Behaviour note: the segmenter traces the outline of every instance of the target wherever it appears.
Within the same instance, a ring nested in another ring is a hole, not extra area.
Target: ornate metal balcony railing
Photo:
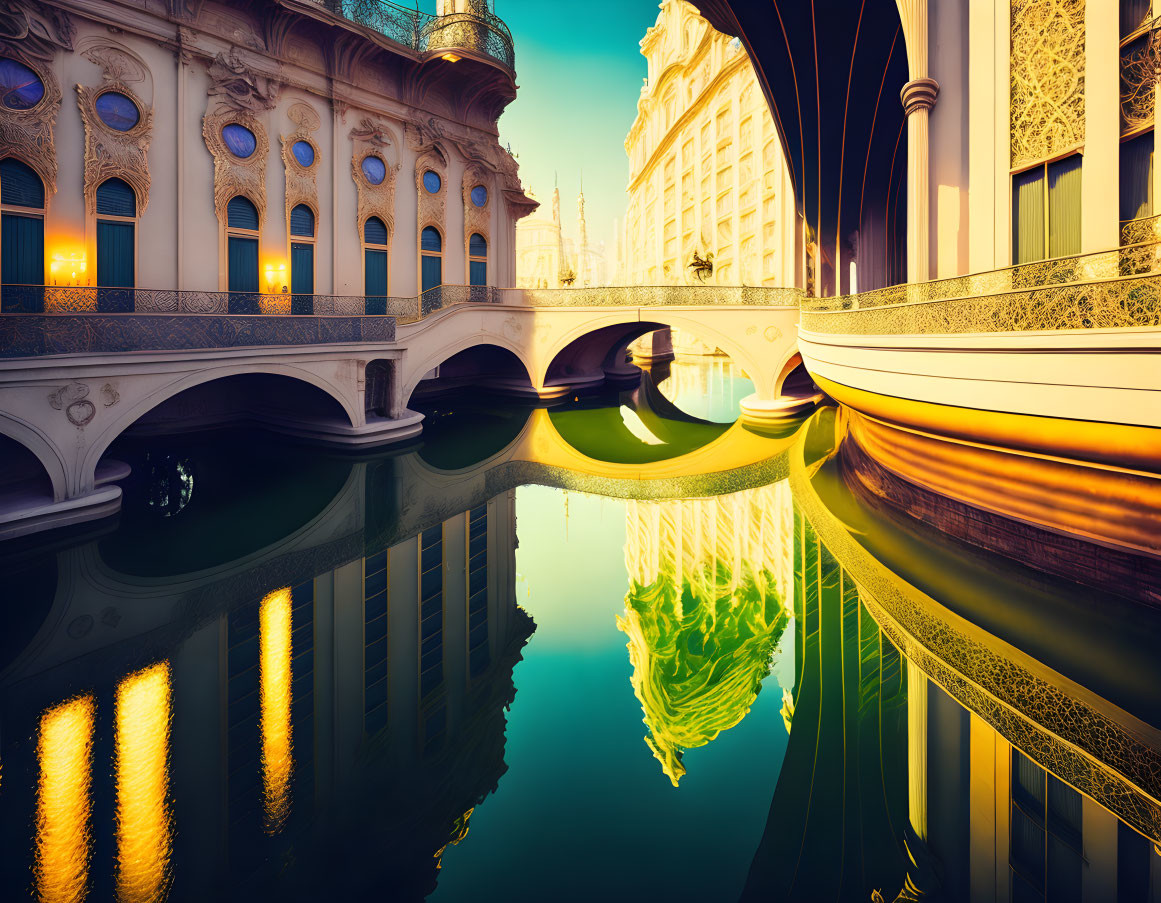
[[[311,315],[338,316],[391,316],[401,323],[412,322],[451,305],[466,303],[501,303],[500,290],[492,287],[444,285],[416,297],[267,294],[221,291],[214,292],[68,286],[5,285],[0,288],[0,312],[39,314],[203,314],[265,316]]]
[[[562,289],[505,289],[506,303],[536,307],[605,307],[628,306],[755,306],[798,307],[803,297],[803,290],[796,288],[764,287],[749,286],[662,285],[658,286],[618,286]]]
[[[479,0],[471,5],[473,11],[436,16],[381,0],[304,0],[357,24],[371,29],[396,42],[419,52],[465,50],[477,52],[500,62],[514,71],[514,45],[510,31],[504,22],[487,8],[487,4]]]
[[[1113,250],[1033,262],[991,271],[918,283],[900,284],[853,295],[824,298],[804,298],[802,304],[803,314],[824,314],[950,301],[970,302],[995,296],[1011,295],[1036,289],[1082,285],[1161,273],[1161,216],[1125,222],[1121,229],[1121,247]],[[1082,326],[1055,326],[1043,318],[1034,318],[1047,325],[1016,327],[1028,329],[1089,328]],[[811,319],[812,324],[821,325],[822,321]]]

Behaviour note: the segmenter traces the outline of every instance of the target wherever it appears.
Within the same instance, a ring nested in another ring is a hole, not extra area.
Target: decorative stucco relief
[[[446,152],[436,143],[420,154],[416,161],[415,174],[415,184],[418,195],[418,236],[426,226],[435,226],[446,236],[445,218],[446,214],[447,180],[447,170],[448,160]],[[430,192],[424,186],[423,181],[424,173],[429,170],[434,171],[440,178],[440,186],[438,192]]]
[[[49,197],[56,192],[57,165],[54,138],[55,121],[61,105],[62,93],[51,67],[51,61],[59,50],[72,51],[75,26],[67,14],[50,6],[23,2],[19,0],[0,0],[0,55],[9,56],[27,65],[39,76],[45,87],[44,97],[29,110],[5,110],[0,119],[0,157],[11,155],[25,162],[40,176],[46,187],[46,206]]]
[[[296,205],[305,204],[318,216],[319,211],[316,173],[319,167],[320,149],[312,134],[321,126],[321,119],[314,109],[304,102],[297,102],[288,109],[287,116],[295,126],[295,131],[281,137],[281,149],[285,175],[285,213],[289,231],[290,213]],[[313,163],[309,166],[303,166],[294,153],[294,145],[303,141],[313,149]]]
[[[101,68],[103,76],[101,84],[95,87],[77,85],[78,105],[85,128],[84,191],[87,212],[92,215],[96,213],[96,193],[98,186],[108,178],[121,178],[133,188],[137,198],[137,211],[140,215],[147,207],[151,181],[147,157],[152,135],[152,110],[139,93],[148,76],[147,69],[139,60],[119,48],[103,46],[86,51],[85,57]],[[115,91],[129,97],[137,107],[140,117],[135,125],[127,131],[119,131],[106,125],[95,110],[96,99],[108,91]]]
[[[215,177],[214,192],[216,213],[221,222],[226,222],[226,208],[231,197],[243,195],[256,205],[261,222],[265,219],[266,205],[265,170],[270,147],[266,129],[258,116],[275,107],[281,91],[281,83],[275,76],[257,71],[250,67],[235,49],[229,54],[220,53],[209,65],[208,70],[212,83],[209,90],[210,106],[203,121],[203,138],[214,160]],[[227,149],[221,130],[231,123],[242,125],[253,133],[257,147],[247,158],[240,158]]]
[[[394,210],[396,179],[401,164],[398,160],[398,145],[396,137],[388,127],[375,123],[371,118],[363,118],[358,127],[348,132],[353,142],[352,175],[357,188],[357,235],[362,236],[365,223],[372,216],[379,217],[387,227],[389,241],[394,237]],[[385,162],[386,175],[379,184],[373,184],[364,171],[363,162],[367,156],[377,156]]]
[[[490,227],[493,198],[491,172],[478,164],[469,164],[463,176],[462,193],[464,212],[464,243],[465,255],[467,254],[470,237],[473,233],[480,233],[490,244],[491,240]],[[483,186],[487,191],[486,203],[482,206],[477,206],[470,195],[476,186]]]
[[[1085,132],[1085,0],[1011,0],[1010,98],[1011,166],[1015,168],[1044,159],[1083,144]]]

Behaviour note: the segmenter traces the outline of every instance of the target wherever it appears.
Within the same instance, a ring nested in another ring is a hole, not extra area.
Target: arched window
[[[133,288],[136,281],[136,261],[135,248],[137,205],[134,189],[121,179],[111,178],[99,185],[96,193],[97,283],[97,310],[107,312],[132,312],[134,308]]]
[[[291,270],[291,312],[295,314],[313,314],[315,246],[315,217],[313,211],[304,204],[300,204],[291,209],[290,220],[291,250],[290,258]]]
[[[12,157],[0,161],[0,308],[5,312],[42,312],[44,301],[43,287],[45,280],[44,224],[45,189],[40,177],[26,164]]]
[[[259,313],[259,216],[256,206],[245,197],[237,196],[229,201],[227,208],[227,252],[229,303],[229,313]]]
[[[469,285],[474,286],[487,286],[487,240],[478,233],[472,233],[469,239]]]
[[[364,293],[365,297],[365,313],[370,314],[385,314],[388,291],[388,229],[382,220],[373,216],[366,221],[363,232],[365,271]]]
[[[436,228],[429,226],[423,229],[421,235],[421,293],[442,285],[442,236]]]

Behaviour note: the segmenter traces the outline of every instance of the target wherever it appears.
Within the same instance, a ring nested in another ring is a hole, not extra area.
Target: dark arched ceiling
[[[691,0],[705,18],[718,30],[739,37],[753,62],[782,139],[795,191],[797,209],[817,235],[821,249],[821,295],[849,289],[847,261],[857,259],[860,291],[904,279],[906,138],[904,115],[899,93],[908,79],[906,52],[896,0]],[[836,269],[842,274],[840,284],[833,282]]]

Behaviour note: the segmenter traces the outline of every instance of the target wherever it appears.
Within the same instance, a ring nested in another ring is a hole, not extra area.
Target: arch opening
[[[452,355],[421,376],[410,394],[408,404],[427,405],[453,392],[459,395],[496,395],[535,400],[538,395],[526,366],[514,352],[498,345],[484,343],[469,347]]]
[[[19,510],[51,504],[56,500],[51,476],[36,454],[16,439],[0,434],[0,510]]]

